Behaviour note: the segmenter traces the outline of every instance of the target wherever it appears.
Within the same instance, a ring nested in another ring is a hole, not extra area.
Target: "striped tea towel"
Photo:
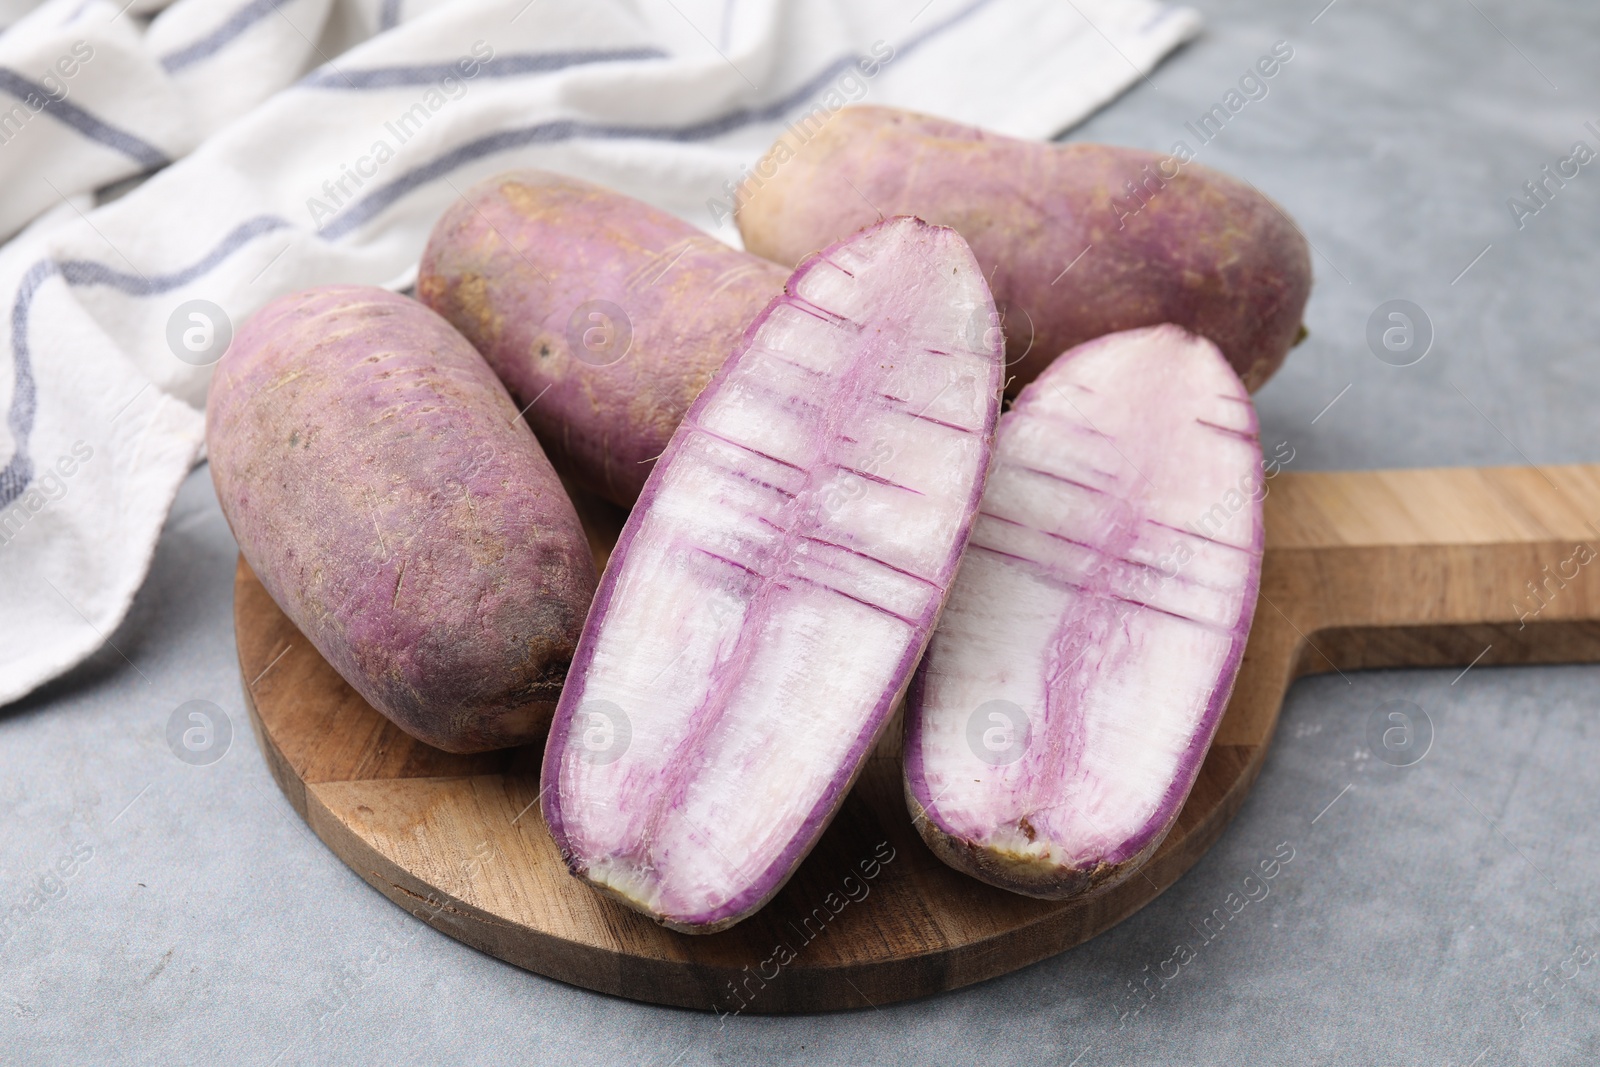
[[[783,127],[800,116],[863,101],[930,112],[1018,136],[1046,138],[1081,119],[1139,78],[1199,27],[1193,12],[1142,0],[173,0],[7,0],[0,1],[0,148],[0,297],[6,325],[0,345],[0,705],[75,665],[111,637],[144,576],[167,509],[201,446],[206,383],[236,324],[278,294],[319,283],[360,282],[406,289],[433,220],[471,184],[509,168],[533,166],[571,173],[646,200],[737,244],[728,193]]]

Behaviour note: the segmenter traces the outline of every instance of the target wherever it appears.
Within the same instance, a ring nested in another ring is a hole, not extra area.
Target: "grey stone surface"
[[[924,1001],[828,1016],[727,1019],[609,999],[519,971],[423,927],[372,891],[311,836],[274,787],[246,725],[229,621],[234,549],[202,468],[185,485],[131,617],[91,662],[0,716],[0,912],[25,899],[48,866],[70,871],[34,911],[0,933],[0,1059],[8,1063],[721,1063],[1388,1064],[1586,1064],[1600,1062],[1600,959],[1581,965],[1573,946],[1600,952],[1593,899],[1600,778],[1595,666],[1377,672],[1307,679],[1293,688],[1259,784],[1221,843],[1164,897],[1090,944],[1002,979]],[[1275,4],[1200,0],[1208,32],[1073,137],[1165,149],[1276,40],[1292,42],[1294,58],[1199,157],[1255,181],[1297,218],[1318,250],[1309,339],[1259,397],[1266,443],[1291,442],[1294,470],[1600,460],[1596,439],[1600,162],[1587,167],[1519,230],[1505,201],[1580,138],[1600,147],[1582,123],[1600,119],[1600,9],[1587,5],[1473,0],[1402,6],[1338,0],[1312,24],[1323,0]],[[1400,369],[1377,361],[1364,341],[1369,314],[1389,298],[1410,298],[1428,311],[1437,339],[1422,363]],[[1420,764],[1400,769],[1371,758],[1364,736],[1372,711],[1393,698],[1415,701],[1433,722],[1434,745]],[[173,709],[197,698],[223,707],[236,732],[225,758],[199,767],[176,759],[165,738]],[[1285,842],[1295,858],[1207,944],[1192,929]],[[1153,997],[1132,991],[1148,975],[1177,970]],[[356,975],[348,1000],[329,1012],[335,982]],[[1180,941],[1194,958],[1169,964]]]

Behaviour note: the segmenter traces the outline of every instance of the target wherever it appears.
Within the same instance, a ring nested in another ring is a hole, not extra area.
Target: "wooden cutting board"
[[[1232,700],[1178,824],[1143,871],[1101,897],[1075,904],[1034,900],[989,887],[945,867],[921,844],[902,800],[897,728],[873,757],[830,829],[784,889],[760,913],[720,935],[697,937],[673,933],[596,894],[566,872],[539,814],[541,746],[476,756],[449,755],[412,740],[367,706],[276,607],[242,559],[236,576],[235,623],[246,702],[271,771],[293,805],[330,849],[384,895],[443,932],[511,963],[576,985],[645,1001],[723,1012],[778,1013],[863,1008],[951,989],[1009,972],[1077,945],[1132,914],[1177,880],[1222,833],[1259,773],[1288,685],[1301,674],[1378,667],[1554,663],[1600,659],[1600,567],[1589,566],[1600,543],[1600,466],[1284,474],[1269,482],[1261,598]],[[588,502],[580,507],[601,564],[623,521],[620,511]]]

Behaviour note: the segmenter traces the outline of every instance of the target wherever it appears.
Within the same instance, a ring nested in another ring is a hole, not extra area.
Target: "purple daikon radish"
[[[1213,343],[1166,324],[1113,334],[1067,351],[1024,391],[999,425],[995,460],[967,554],[907,703],[906,790],[911,814],[924,839],[944,862],[991,884],[1031,896],[1060,899],[1097,893],[1126,878],[1151,856],[1173,824],[1196,778],[1234,684],[1257,598],[1263,541],[1260,499],[1264,496],[1257,418],[1242,382]]]
[[[972,528],[990,459],[1003,364],[1002,339],[986,284],[971,250],[954,230],[899,216],[862,231],[803,262],[691,408],[650,476],[609,561],[559,703],[543,765],[545,819],[572,873],[672,929],[700,934],[725,929],[758,909],[783,885],[829,823],[902,695],[930,636]]]

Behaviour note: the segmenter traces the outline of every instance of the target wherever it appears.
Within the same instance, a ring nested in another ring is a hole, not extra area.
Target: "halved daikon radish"
[[[904,216],[877,224],[805,261],[691,409],[647,482],[606,570],[563,692],[545,754],[543,811],[570,870],[674,930],[711,933],[747,917],[781,887],[830,821],[901,696],[926,645],[970,533],[990,459],[1003,367],[998,319],[977,262],[956,232]]]
[[[1173,325],[1115,333],[1068,351],[1027,388],[999,424],[995,461],[967,555],[908,699],[905,772],[908,803],[922,837],[947,864],[992,884],[1036,897],[1065,898],[1104,890],[1127,877],[1154,852],[1176,819],[1196,777],[1231,692],[1256,604],[1263,540],[1260,500],[1265,496],[1256,414],[1238,377],[1214,345]]]

